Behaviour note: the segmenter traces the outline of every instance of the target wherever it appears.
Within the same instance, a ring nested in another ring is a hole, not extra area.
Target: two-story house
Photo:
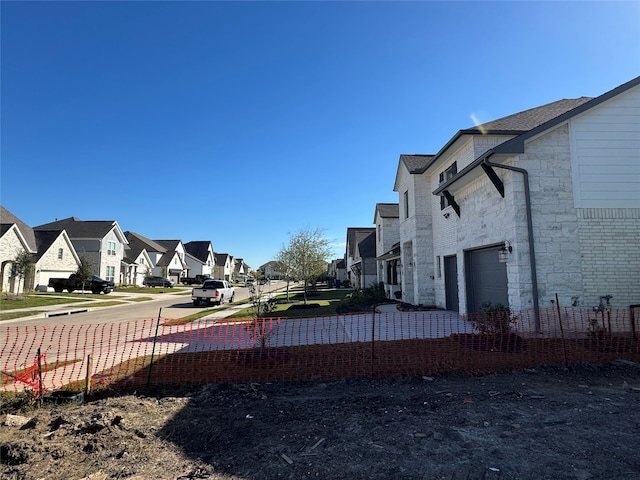
[[[153,267],[153,263],[149,254],[146,249],[140,242],[130,242],[125,248],[125,254],[122,261],[120,283],[138,286],[144,286],[144,277],[151,275]],[[126,237],[128,232],[124,232]]]
[[[399,203],[377,203],[375,209],[374,218],[376,241],[377,281],[384,284],[385,291],[388,298],[394,298],[401,295],[395,293],[401,291],[400,272],[399,219]]]
[[[352,288],[366,288],[376,283],[378,279],[376,257],[376,229],[371,227],[350,227],[347,229],[346,246],[346,262],[347,278]]]
[[[65,230],[79,258],[84,256],[92,266],[94,274],[110,281],[118,282],[120,278],[121,263],[124,256],[125,247],[128,242],[124,234],[115,220],[97,221],[84,221],[74,217],[73,217],[41,225],[34,227],[34,231],[60,231]]]
[[[433,305],[435,301],[434,293],[432,212],[430,206],[434,199],[428,184],[424,180],[422,175],[427,166],[433,161],[435,155],[412,154],[414,155],[402,154],[400,156],[393,190],[399,193],[399,236],[400,252],[399,267],[401,279],[402,301],[417,305]]]
[[[424,272],[413,276],[411,282],[420,282],[427,298],[433,297],[436,304],[464,313],[480,311],[485,303],[500,303],[516,310],[531,309],[535,311],[553,305],[557,298],[561,305],[597,305],[602,296],[613,295],[612,303],[620,308],[640,303],[640,81],[639,77],[596,98],[564,99],[457,132],[437,154],[425,157],[424,164],[412,171],[401,165],[396,182],[401,208],[401,241],[403,273],[407,272],[405,261],[423,264]],[[411,214],[410,205],[421,205],[425,219],[421,228],[402,228]],[[424,190],[429,192],[421,202],[411,201],[411,195],[420,195]],[[421,243],[418,234],[429,232],[430,239]]]
[[[197,275],[203,275],[214,276],[215,256],[212,244],[210,241],[192,241],[184,244],[185,253],[185,261],[188,269],[187,276],[193,277]]]
[[[33,290],[46,291],[49,279],[54,277],[67,278],[77,271],[80,261],[71,241],[65,230],[45,230],[35,231],[5,208],[0,205],[0,275],[2,292],[20,293],[25,290]],[[19,255],[25,253],[31,256],[31,268],[21,276],[16,272],[15,263]]]
[[[234,261],[232,256],[226,253],[215,253],[214,277],[220,279],[229,281],[235,279],[234,272]]]

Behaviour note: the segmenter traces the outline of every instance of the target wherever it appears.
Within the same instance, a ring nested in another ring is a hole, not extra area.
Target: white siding
[[[576,195],[575,206],[579,208],[640,208],[640,85],[611,99],[575,118],[570,122],[572,146],[573,175]]]

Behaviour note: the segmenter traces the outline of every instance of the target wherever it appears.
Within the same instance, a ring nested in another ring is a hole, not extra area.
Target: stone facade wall
[[[67,242],[64,236],[60,235],[51,245],[47,251],[42,256],[36,265],[36,275],[34,288],[39,291],[47,291],[47,286],[50,278],[67,278],[78,270],[78,263],[71,250],[71,246]],[[62,259],[58,259],[58,250],[63,249]]]
[[[410,174],[404,168],[400,173],[397,182],[397,189],[400,200],[400,215],[399,234],[402,254],[401,258],[402,300],[417,305],[432,305],[435,301],[433,285],[433,238],[431,228],[431,203],[434,198],[428,185],[422,175]],[[405,219],[403,201],[404,193],[409,190],[409,218]]]
[[[24,251],[24,247],[14,230],[10,231],[7,231],[4,236],[0,239],[0,258],[1,266],[0,279],[2,283],[0,286],[4,292],[21,293],[14,290],[18,288],[17,283],[10,275],[13,261],[20,252]],[[20,291],[22,291],[22,285],[20,285]]]

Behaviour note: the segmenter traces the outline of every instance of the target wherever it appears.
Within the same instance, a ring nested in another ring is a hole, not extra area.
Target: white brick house
[[[71,241],[65,230],[41,230],[35,231],[0,205],[0,262],[1,266],[0,275],[2,291],[16,293],[20,293],[25,290],[32,290],[47,291],[48,282],[51,277],[67,278],[77,271],[80,261]],[[13,263],[19,253],[26,252],[32,255],[33,262],[33,270],[24,278],[19,278],[13,270]]]
[[[367,227],[349,227],[347,230],[346,247],[346,272],[347,278],[353,288],[366,288],[371,286],[377,282],[377,271],[375,237],[375,228]]]
[[[612,306],[623,308],[640,303],[640,77],[598,97],[558,101],[459,132],[423,168],[414,173],[434,195],[426,205],[430,211],[432,247],[424,243],[432,268],[433,281],[423,275],[418,278],[433,288],[435,304],[465,313],[476,311],[485,301],[507,304],[514,310],[550,307],[557,297],[561,306],[590,306],[598,304],[601,296],[612,295]],[[415,241],[408,229],[401,230],[401,246]],[[405,174],[397,183],[402,203],[402,189],[408,181]],[[503,262],[499,261],[499,250],[503,250]]]
[[[434,305],[433,266],[433,238],[431,222],[432,211],[430,207],[431,203],[436,201],[433,196],[423,174],[424,170],[434,160],[434,155],[402,155],[400,158],[393,190],[399,193],[399,227],[400,261],[402,301],[417,305]]]
[[[399,203],[377,203],[374,215],[374,221],[376,232],[376,259],[377,281],[383,283],[388,298],[395,298],[395,293],[401,291],[400,269],[399,226]]]

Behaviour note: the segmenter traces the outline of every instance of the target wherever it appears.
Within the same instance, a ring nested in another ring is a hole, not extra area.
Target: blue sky
[[[376,202],[398,202],[393,186],[400,153],[436,153],[458,130],[498,118],[559,99],[599,95],[640,75],[640,2],[147,2],[1,2],[1,125],[0,203],[32,227],[74,215],[84,220],[117,220],[121,227],[153,239],[211,240],[215,251],[241,257],[254,268],[272,259],[293,233],[303,228],[319,228],[335,244],[335,258],[342,257],[347,227],[372,227]]]

